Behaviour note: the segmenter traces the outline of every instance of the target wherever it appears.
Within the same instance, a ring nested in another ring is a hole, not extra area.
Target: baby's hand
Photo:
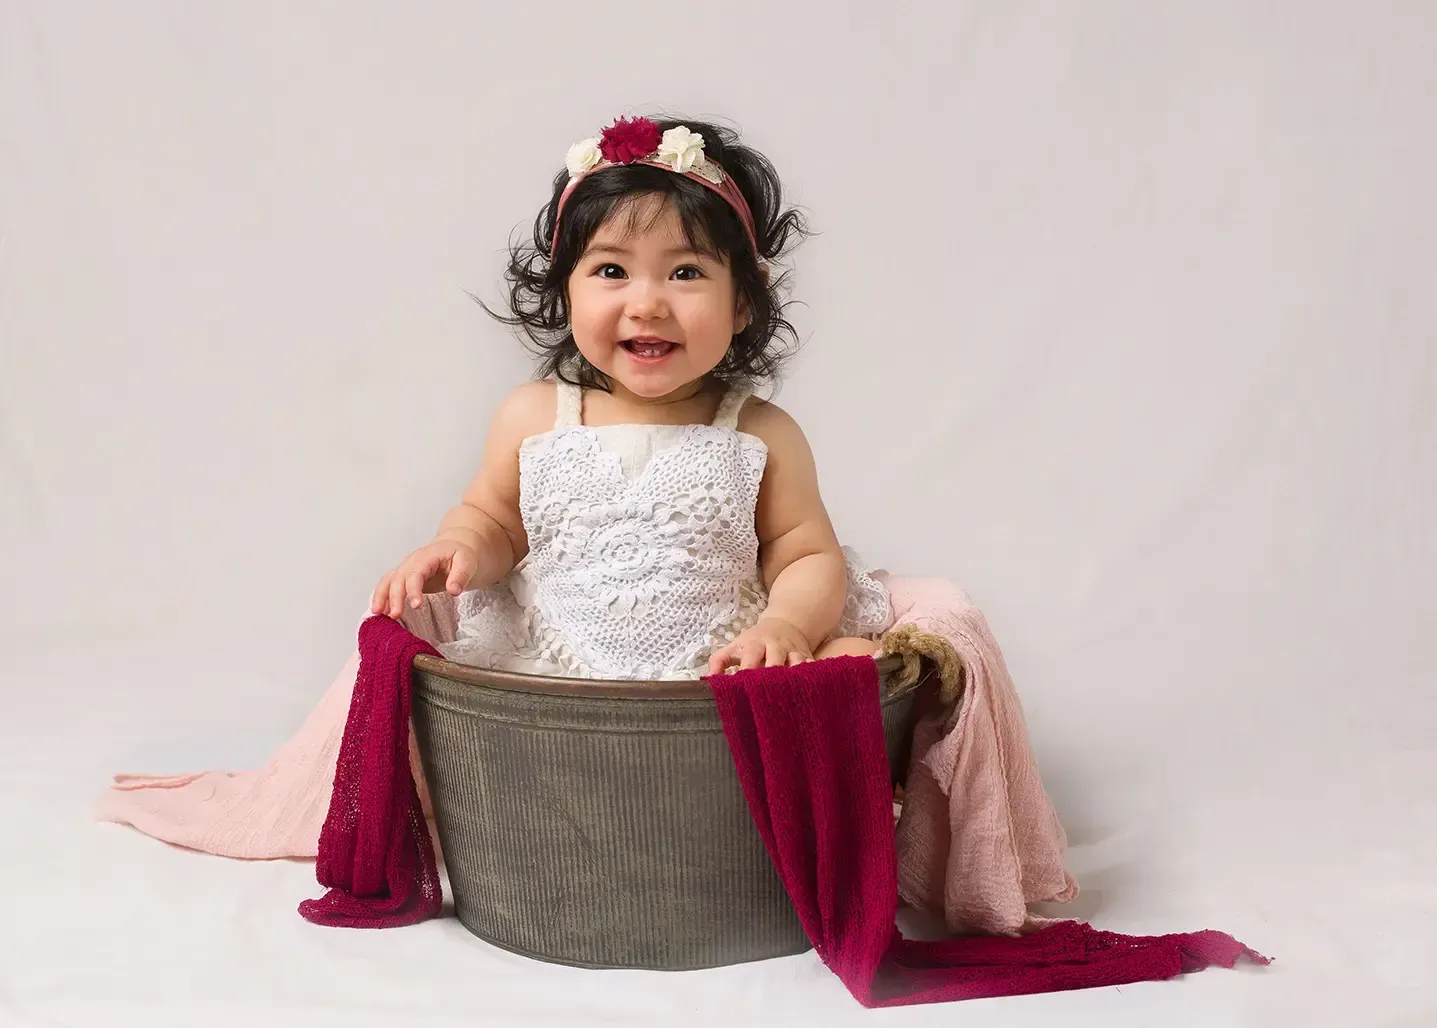
[[[427,586],[432,591],[444,590],[455,596],[464,591],[478,569],[479,555],[470,545],[450,539],[439,539],[413,552],[399,566],[382,577],[372,595],[371,612],[399,619],[407,599],[410,607],[419,608]]]
[[[801,631],[789,622],[776,618],[762,618],[751,628],[743,632],[732,642],[712,655],[709,662],[708,674],[715,675],[732,668],[748,669],[763,666],[772,667],[798,664],[813,659],[810,644]]]

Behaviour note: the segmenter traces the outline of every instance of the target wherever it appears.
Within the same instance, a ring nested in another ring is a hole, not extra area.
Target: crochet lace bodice
[[[733,389],[723,398],[712,424],[587,426],[582,423],[582,390],[559,381],[555,428],[521,443],[519,503],[530,551],[501,586],[461,596],[459,637],[450,655],[478,663],[574,676],[628,679],[692,678],[703,672],[709,654],[755,623],[768,601],[759,570],[755,509],[768,454],[764,441],[737,429],[739,413],[749,393]],[[890,615],[886,590],[864,572],[850,565],[848,608],[842,634],[871,634],[886,628]]]

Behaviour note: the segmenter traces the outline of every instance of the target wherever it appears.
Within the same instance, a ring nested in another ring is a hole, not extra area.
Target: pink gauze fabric
[[[895,928],[897,859],[891,821],[889,769],[879,708],[880,682],[872,658],[846,657],[787,668],[762,669],[708,679],[754,823],[817,954],[863,1005],[873,1007],[1024,994],[1158,980],[1217,964],[1230,967],[1242,956],[1263,964],[1267,959],[1218,931],[1151,937],[1120,936],[1072,923],[1055,924],[1026,937],[971,937],[935,942],[906,941]],[[392,620],[376,616],[360,627],[361,663],[340,751],[329,812],[321,834],[316,876],[329,890],[322,899],[302,902],[299,912],[312,922],[343,927],[393,927],[435,917],[442,903],[434,857],[408,761],[411,661],[434,649]]]
[[[1021,708],[998,647],[982,615],[960,590],[944,580],[906,578],[877,572],[891,594],[896,621],[945,636],[954,646],[965,665],[965,692],[958,709],[924,718],[915,732],[912,764],[897,838],[899,895],[910,905],[941,913],[952,931],[1015,934],[1045,922],[1027,914],[1028,902],[1072,899],[1078,888],[1062,867],[1067,838],[1041,782],[1024,727]],[[164,841],[217,855],[254,859],[316,856],[359,662],[357,652],[339,673],[299,732],[260,768],[240,773],[213,771],[177,776],[117,776],[98,802],[99,819],[127,824]],[[402,617],[406,628],[435,645],[453,640],[456,629],[454,600],[441,593]],[[412,736],[409,758],[424,809],[430,808]]]
[[[1029,741],[1019,698],[996,640],[983,614],[962,591],[946,580],[891,577],[881,571],[874,576],[889,588],[896,623],[942,636],[955,647],[964,668],[964,695],[955,710],[936,710],[920,719],[913,736],[913,753],[897,835],[899,895],[910,906],[942,913],[948,929],[956,933],[1016,934],[1050,922],[1027,912],[1027,903],[1071,900],[1078,894],[1077,884],[1064,868],[1067,837],[1044,787]]]
[[[145,834],[177,846],[235,859],[316,858],[321,830],[329,805],[340,747],[361,661],[357,649],[346,661],[300,729],[259,768],[240,772],[213,770],[174,776],[116,775],[94,808],[98,820],[130,825]],[[432,644],[452,641],[458,628],[453,599],[444,594],[427,597],[423,607],[406,612],[401,622],[412,632]],[[431,810],[417,750],[411,733],[410,761],[426,816]]]

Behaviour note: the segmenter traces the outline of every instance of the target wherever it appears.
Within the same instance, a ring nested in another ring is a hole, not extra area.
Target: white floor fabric
[[[398,931],[362,932],[319,928],[302,921],[293,908],[317,890],[310,862],[236,862],[173,849],[123,827],[92,823],[85,806],[115,769],[162,771],[250,764],[288,734],[300,711],[261,683],[210,671],[201,682],[177,669],[178,655],[137,651],[88,654],[75,648],[6,659],[0,689],[17,700],[0,727],[0,876],[8,885],[0,947],[0,1025],[51,1028],[410,1025],[751,1025],[944,1024],[1429,1026],[1437,1022],[1432,970],[1437,967],[1437,832],[1426,797],[1432,770],[1375,739],[1337,755],[1294,751],[1293,739],[1322,740],[1321,710],[1295,711],[1291,733],[1277,733],[1266,759],[1232,762],[1177,738],[1139,773],[1113,764],[1085,767],[1080,777],[1092,787],[1070,821],[1073,868],[1085,890],[1072,911],[1104,928],[1138,933],[1220,927],[1277,959],[1267,969],[1214,970],[1168,983],[865,1013],[813,955],[685,974],[585,971],[543,964],[502,952],[472,937],[451,917]],[[86,686],[102,668],[109,688],[101,694]]]

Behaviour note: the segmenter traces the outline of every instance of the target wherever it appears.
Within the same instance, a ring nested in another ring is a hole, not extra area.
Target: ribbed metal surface
[[[489,686],[469,667],[460,679],[444,674],[445,661],[416,662],[413,715],[458,919],[485,941],[540,959],[584,966],[678,970],[708,967],[802,952],[810,946],[753,825],[711,697],[640,699],[517,691],[514,676],[494,676]],[[891,763],[906,770],[913,692],[885,700],[884,719]]]

